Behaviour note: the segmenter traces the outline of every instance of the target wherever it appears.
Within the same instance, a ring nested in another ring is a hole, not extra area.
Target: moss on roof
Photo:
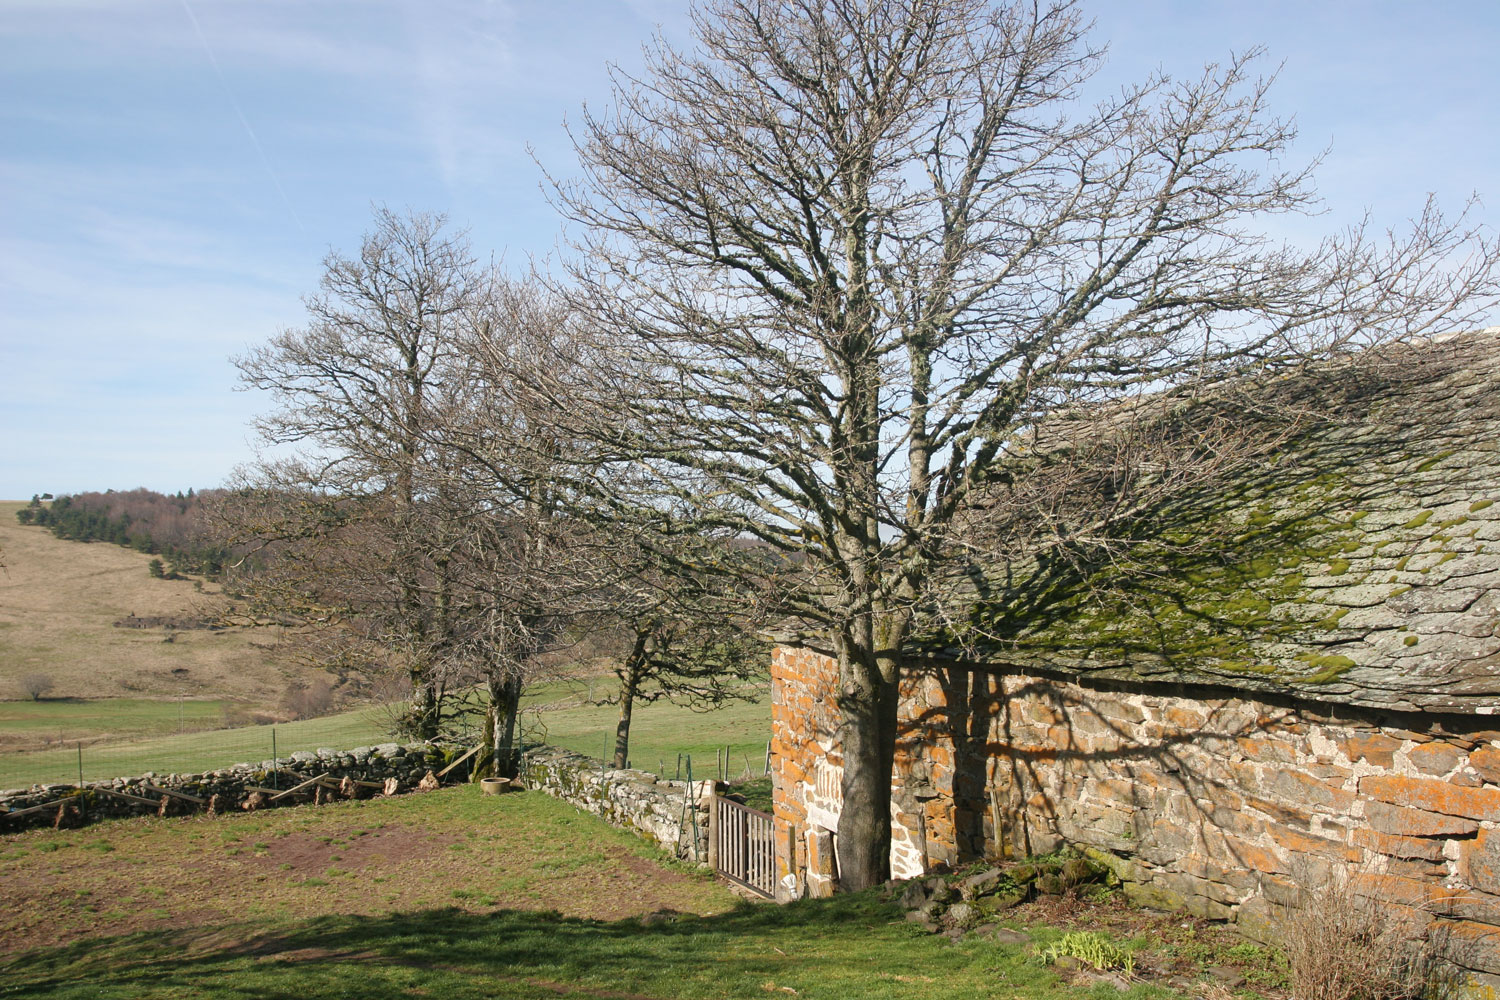
[[[1078,570],[1076,562],[1041,560],[1005,566],[1005,581],[974,602],[966,626],[949,630],[942,642],[969,642],[971,653],[998,662],[1118,678],[1212,682],[1321,700],[1395,709],[1500,714],[1500,437],[1500,336],[1488,331],[1401,349],[1373,380],[1336,366],[1269,383],[1261,390],[1270,401],[1318,396],[1324,414],[1228,482],[1167,501],[1133,521],[1125,553]]]

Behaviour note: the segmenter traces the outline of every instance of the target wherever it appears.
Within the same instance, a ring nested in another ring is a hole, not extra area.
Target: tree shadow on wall
[[[943,791],[932,787],[932,738],[951,743],[954,844],[924,847],[930,860],[964,861],[1003,849],[1024,856],[1076,842],[1217,878],[1233,868],[1236,893],[1286,891],[1292,874],[1266,842],[1289,843],[1319,874],[1359,853],[1315,831],[1314,815],[1346,815],[1348,793],[1295,768],[1269,730],[1334,713],[1354,728],[1419,724],[1401,713],[1313,706],[1305,696],[1343,659],[1323,655],[1328,645],[1360,637],[1340,630],[1341,612],[1304,596],[1306,578],[1342,576],[1354,583],[1395,531],[1373,536],[1359,524],[1367,510],[1398,510],[1409,503],[1409,476],[1433,467],[1452,423],[1427,390],[1466,361],[1457,347],[1395,355],[1388,363],[1332,370],[1241,392],[1237,459],[1161,487],[1177,459],[1194,469],[1194,447],[1228,419],[1230,396],[1167,411],[1164,423],[1111,438],[1109,426],[1088,441],[1054,449],[1059,465],[1078,459],[1049,493],[1059,537],[1018,561],[1006,546],[1025,536],[1025,497],[978,511],[969,523],[971,549],[962,596],[974,609],[954,629],[937,632],[932,659],[909,665],[906,689],[935,694],[921,711],[901,722],[900,740],[917,780],[897,801],[927,821]],[[1077,541],[1066,528],[1112,508],[1130,511]],[[1110,464],[1145,454],[1158,462],[1153,473],[1120,477]],[[1129,437],[1138,431],[1151,440],[1139,449]]]
[[[1453,432],[1452,420],[1427,397],[1429,387],[1460,366],[1466,355],[1427,347],[1374,363],[1318,370],[1263,387],[1242,383],[1196,401],[1147,400],[1123,414],[1114,409],[1078,418],[1069,430],[1054,430],[1051,446],[1021,453],[996,475],[1005,481],[983,492],[958,529],[963,556],[945,608],[935,609],[928,644],[973,662],[1084,671],[1105,669],[1153,680],[1229,680],[1260,688],[1281,686],[1266,675],[1317,675],[1317,665],[1267,662],[1266,649],[1291,641],[1314,646],[1334,641],[1340,609],[1320,604],[1304,585],[1312,577],[1344,576],[1351,583],[1400,531],[1383,527],[1378,537],[1360,523],[1372,511],[1410,506],[1411,476],[1434,465]]]

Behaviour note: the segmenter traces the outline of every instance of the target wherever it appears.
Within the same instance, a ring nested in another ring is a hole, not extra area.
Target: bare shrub
[[[292,719],[309,719],[328,714],[334,702],[333,684],[326,679],[319,677],[309,681],[295,680],[290,682],[283,698],[282,707]]]
[[[223,712],[223,720],[224,728],[237,728],[247,726],[268,725],[283,721],[277,714],[252,705],[240,703],[225,705]]]
[[[1306,893],[1304,906],[1291,912],[1284,928],[1284,945],[1295,1000],[1412,1000],[1432,993],[1439,984],[1435,948],[1424,932],[1425,905],[1395,905],[1392,901],[1374,900],[1355,893],[1350,876],[1338,872],[1322,887]]]
[[[54,689],[55,683],[51,675],[39,673],[32,673],[24,676],[21,680],[21,688],[25,695],[34,701],[39,701]]]

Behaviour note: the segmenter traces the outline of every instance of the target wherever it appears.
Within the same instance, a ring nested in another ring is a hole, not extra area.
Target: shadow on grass
[[[563,917],[555,913],[500,910],[485,914],[449,909],[370,917],[330,916],[267,931],[264,923],[134,934],[27,952],[0,966],[0,996],[109,997],[209,995],[218,997],[355,996],[373,1000],[429,994],[446,997],[704,997],[784,995],[857,997],[923,996],[935,990],[967,995],[1007,968],[1011,987],[1030,981],[1037,997],[1053,992],[1052,976],[1029,967],[1018,950],[1004,957],[994,949],[955,948],[896,919],[896,910],[869,893],[781,906],[744,904],[717,916],[670,915],[645,925],[638,919],[607,922]]]

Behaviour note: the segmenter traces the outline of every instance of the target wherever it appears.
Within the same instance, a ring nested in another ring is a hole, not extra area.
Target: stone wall
[[[715,786],[712,781],[685,782],[662,779],[644,770],[610,768],[602,761],[555,747],[543,747],[528,751],[523,757],[522,778],[527,787],[558,797],[622,829],[629,830],[679,858],[700,864],[707,860],[710,801]]]
[[[1224,690],[1167,685],[1081,684],[1063,678],[1004,674],[952,665],[915,673],[904,682],[893,798],[892,871],[899,877],[981,856],[1038,854],[1072,843],[1115,870],[1128,896],[1140,904],[1234,922],[1250,938],[1273,939],[1281,907],[1301,905],[1304,891],[1342,870],[1364,894],[1402,908],[1448,945],[1448,956],[1490,987],[1500,987],[1500,728],[1494,718],[1387,713],[1294,701],[1251,701]],[[773,770],[779,868],[786,894],[817,893],[831,873],[820,844],[838,824],[840,771],[833,661],[808,649],[780,647],[773,659]]]
[[[326,749],[298,752],[274,762],[246,763],[197,774],[152,774],[85,783],[81,792],[77,785],[57,784],[0,791],[0,829],[11,830],[53,824],[58,814],[52,807],[15,816],[35,806],[69,806],[68,822],[157,814],[165,797],[170,814],[204,807],[211,800],[220,812],[241,809],[256,788],[286,788],[319,775],[383,783],[393,778],[402,792],[416,786],[429,771],[439,771],[465,750],[425,743],[405,745],[390,743],[346,751]],[[662,780],[645,771],[607,768],[600,760],[546,745],[526,752],[522,776],[526,786],[563,799],[690,862],[701,863],[707,858],[710,805],[715,783]],[[203,806],[153,791],[150,785],[203,799]],[[288,804],[313,798],[314,788],[285,800]],[[137,801],[103,793],[105,788],[150,802]]]
[[[345,751],[321,748],[316,751],[299,751],[279,760],[236,764],[227,768],[191,774],[150,774],[84,783],[82,790],[75,784],[54,784],[0,791],[0,828],[11,830],[54,823],[58,813],[51,809],[9,817],[5,814],[54,803],[80,807],[71,820],[82,821],[158,813],[162,796],[146,787],[153,785],[209,801],[217,795],[216,806],[221,812],[241,808],[255,787],[289,788],[303,780],[327,773],[331,778],[379,782],[395,779],[402,791],[414,786],[430,770],[440,770],[461,751],[426,743],[402,744],[389,743]],[[187,810],[195,805],[186,800],[172,799],[168,811]],[[107,794],[103,788],[150,800],[148,804]],[[301,800],[315,795],[311,788]]]

